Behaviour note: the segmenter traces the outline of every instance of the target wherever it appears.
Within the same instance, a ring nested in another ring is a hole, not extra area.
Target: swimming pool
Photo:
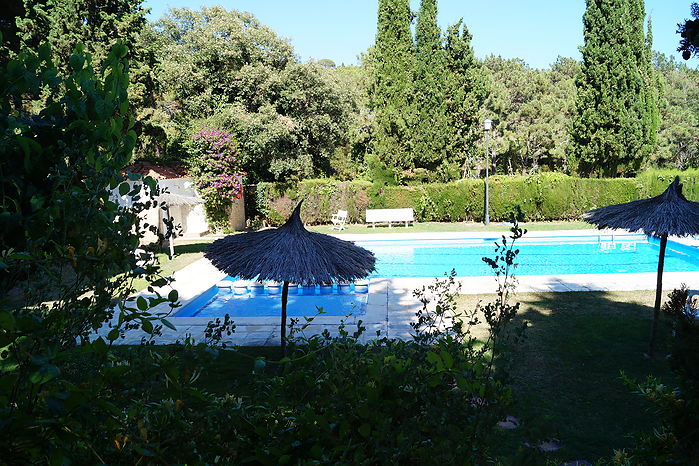
[[[516,247],[520,252],[516,259],[518,276],[529,275],[606,274],[657,272],[659,241],[644,235],[625,234],[601,235],[523,237],[517,241]],[[356,244],[372,251],[377,256],[376,271],[369,278],[438,277],[454,268],[458,276],[490,276],[493,270],[482,261],[482,257],[492,257],[495,249],[494,243],[502,238],[493,236],[484,238],[457,238],[356,240]],[[281,300],[279,295],[255,295],[237,296],[229,289],[213,286],[177,312],[175,317],[210,317],[221,316],[227,313],[233,317],[248,317],[279,316],[281,312]],[[362,315],[366,309],[367,295],[352,293],[341,295],[336,287],[331,295],[320,295],[319,290],[303,295],[289,295],[288,316],[315,315],[317,307],[323,307],[326,316]],[[669,272],[688,272],[699,271],[699,249],[668,240],[664,271]]]
[[[281,315],[281,298],[278,291],[271,295],[269,288],[254,292],[248,287],[247,291],[241,294],[236,294],[230,284],[237,282],[233,277],[226,277],[223,281],[207,290],[177,312],[173,317],[219,317],[227,314],[231,317],[237,318],[244,317],[269,317]],[[317,315],[322,308],[323,316],[344,316],[365,314],[368,295],[368,285],[365,291],[359,292],[353,284],[345,291],[334,285],[331,291],[322,292],[318,286],[306,287],[295,286],[290,288],[287,304],[287,317],[309,316]]]
[[[642,235],[618,234],[620,235],[527,237],[517,240],[516,247],[520,252],[516,259],[516,275],[549,275],[657,272],[659,241]],[[400,239],[384,240],[356,241],[356,244],[372,251],[377,257],[376,271],[371,277],[393,278],[400,277],[439,277],[455,268],[457,276],[482,276],[492,274],[492,269],[482,261],[482,257],[492,257],[494,253],[494,241],[500,241],[499,237],[472,239],[434,239],[404,240]],[[666,272],[699,271],[699,249],[668,240],[664,267]]]

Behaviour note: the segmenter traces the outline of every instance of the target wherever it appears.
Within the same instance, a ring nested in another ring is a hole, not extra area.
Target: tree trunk
[[[656,300],[655,298],[654,314],[651,329],[649,348],[649,356],[653,356],[655,350],[656,340],[657,326],[659,318],[662,293],[662,279],[667,239],[667,233],[662,235],[660,242],[660,249],[657,273]]]

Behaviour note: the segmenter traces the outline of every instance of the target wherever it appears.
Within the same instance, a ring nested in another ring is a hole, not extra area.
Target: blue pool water
[[[613,235],[596,236],[528,238],[518,239],[515,247],[521,251],[516,259],[516,275],[606,274],[611,273],[657,272],[659,241],[642,235]],[[478,276],[489,275],[493,272],[480,258],[494,256],[494,242],[501,239],[495,237],[486,239],[458,239],[357,241],[356,244],[374,252],[377,258],[376,272],[370,277],[438,277],[454,268],[458,276]],[[699,271],[699,249],[668,240],[664,271]]]
[[[174,317],[219,317],[228,314],[233,318],[246,317],[281,316],[281,294],[270,295],[266,289],[264,294],[256,295],[250,293],[239,295],[234,294],[231,288],[221,288],[214,286],[190,302],[176,313]],[[355,293],[353,287],[349,294],[342,294],[334,287],[332,294],[321,295],[317,288],[304,290],[297,288],[299,294],[289,294],[287,304],[287,316],[291,317],[306,316],[315,316],[322,307],[324,316],[344,316],[365,314],[368,297],[367,293]],[[234,281],[232,277],[226,277],[225,281]]]
[[[516,247],[520,252],[516,259],[516,275],[547,275],[657,272],[659,241],[642,235],[597,235],[596,236],[524,238],[517,241]],[[374,252],[377,258],[376,270],[370,278],[423,277],[439,277],[455,268],[457,276],[482,276],[492,274],[492,269],[482,261],[482,257],[493,257],[498,237],[478,239],[376,240],[357,241],[356,244]],[[216,285],[178,311],[177,317],[195,316],[208,317],[222,316],[227,313],[233,317],[262,316],[278,316],[281,312],[281,299],[279,295],[256,295],[235,296],[229,288],[218,289]],[[364,314],[368,295],[353,293],[340,295],[336,287],[332,295],[320,295],[318,289],[308,295],[289,295],[288,316],[316,315],[317,307],[322,307],[326,315],[339,316]],[[666,272],[699,271],[699,249],[668,240],[664,268]]]

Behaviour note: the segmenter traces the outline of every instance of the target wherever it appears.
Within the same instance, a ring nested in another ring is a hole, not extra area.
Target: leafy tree
[[[322,66],[328,68],[335,68],[336,66],[335,62],[333,60],[329,59],[322,59],[317,62],[320,66]]]
[[[10,46],[11,53],[16,54],[20,47],[27,49],[36,49],[41,42],[49,41],[52,45],[52,59],[60,74],[70,73],[69,59],[75,47],[80,43],[96,63],[102,63],[117,39],[127,47],[130,66],[130,79],[129,94],[130,108],[136,118],[135,129],[144,136],[135,149],[136,157],[141,158],[148,153],[159,155],[164,152],[165,136],[157,125],[158,116],[153,111],[157,87],[154,74],[155,60],[153,49],[153,41],[146,37],[146,10],[142,6],[143,0],[23,0],[23,8],[16,18],[17,41]]]
[[[59,71],[63,73],[70,71],[69,60],[76,45],[82,44],[98,64],[105,58],[117,40],[121,41],[127,48],[135,53],[139,34],[146,24],[145,14],[148,12],[141,6],[143,0],[24,0],[24,14],[16,19],[21,48],[36,50],[41,43],[48,42],[52,44],[52,58]]]
[[[16,17],[22,17],[24,13],[24,6],[22,0],[6,0],[2,9],[0,9],[0,34],[2,38],[0,41],[0,65],[5,66],[11,55],[20,49],[20,44],[16,22]]]
[[[617,175],[635,171],[644,163],[653,148],[655,135],[654,126],[656,118],[653,99],[657,91],[652,88],[657,84],[648,69],[649,54],[643,30],[644,12],[642,0],[588,0],[583,20],[585,45],[581,49],[583,60],[581,70],[577,83],[576,115],[572,123],[570,152],[579,172],[586,175]]]
[[[496,124],[496,160],[499,172],[510,173],[518,172],[531,174],[541,170],[559,170],[568,168],[565,153],[568,141],[568,125],[573,112],[575,91],[574,79],[578,69],[578,64],[575,60],[559,57],[549,70],[540,70],[532,69],[519,59],[506,60],[499,57],[487,57],[484,66],[491,72],[492,90],[485,108]]]
[[[691,8],[691,14],[694,19],[692,20],[687,19],[682,23],[678,24],[678,32],[682,38],[680,42],[680,45],[677,50],[681,52],[684,60],[688,60],[692,55],[699,56],[699,4],[695,3],[692,3]]]
[[[153,26],[160,59],[161,111],[166,111],[181,137],[202,128],[218,128],[231,133],[240,144],[242,169],[248,173],[251,181],[306,177],[330,173],[329,159],[336,147],[344,142],[350,105],[345,95],[339,91],[331,70],[314,63],[302,64],[296,63],[291,45],[248,13],[226,10],[220,7],[204,8],[200,11],[174,9]]]
[[[414,91],[413,80],[414,65],[413,44],[410,27],[411,15],[408,0],[379,0],[376,44],[373,52],[374,72],[374,80],[371,95],[372,99],[371,103],[376,119],[376,134],[374,146],[374,157],[370,164],[370,169],[388,168],[396,174],[413,167],[413,152],[411,131],[414,125],[413,96]]]
[[[369,103],[369,91],[373,77],[373,66],[368,55],[364,55],[361,66],[343,66],[335,69],[333,75],[342,93],[346,95],[351,107],[349,115],[347,138],[345,145],[337,147],[330,161],[333,176],[342,180],[353,180],[363,175],[366,171],[366,162],[373,150],[374,137],[376,122]]]
[[[699,75],[696,71],[676,62],[673,57],[669,58],[662,54],[656,53],[654,60],[655,68],[663,81],[660,110],[661,116],[658,149],[653,160],[654,164],[660,166],[672,166],[679,169],[694,168],[699,167],[699,89],[697,82]]]

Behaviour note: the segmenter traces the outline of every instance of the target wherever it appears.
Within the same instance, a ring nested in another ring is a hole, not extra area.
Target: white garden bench
[[[412,208],[402,208],[398,209],[366,209],[366,223],[372,223],[372,227],[375,227],[376,223],[388,223],[390,229],[392,222],[404,222],[406,227],[408,226],[409,222],[414,222],[414,213]]]

